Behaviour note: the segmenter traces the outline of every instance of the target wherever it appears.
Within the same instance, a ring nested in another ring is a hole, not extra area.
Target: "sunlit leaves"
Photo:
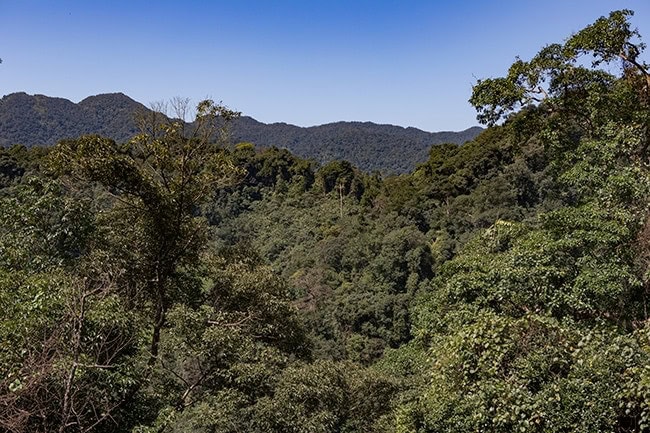
[[[631,29],[628,19],[633,13],[629,10],[613,11],[608,17],[602,17],[593,24],[573,35],[563,44],[551,44],[544,48],[528,62],[518,59],[513,63],[505,77],[482,79],[475,84],[470,102],[478,111],[477,119],[482,123],[493,125],[510,114],[530,104],[540,104],[550,112],[562,112],[580,117],[586,114],[578,101],[585,102],[585,97],[607,91],[615,81],[615,77],[605,70],[594,69],[604,63],[609,63],[616,59],[621,59],[634,67],[643,75],[648,77],[647,68],[638,58],[646,46],[636,40],[639,36],[638,31]],[[582,67],[580,57],[587,54],[593,57],[592,68]]]

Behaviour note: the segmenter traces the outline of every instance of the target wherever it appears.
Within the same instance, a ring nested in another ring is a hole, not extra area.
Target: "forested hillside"
[[[340,122],[305,128],[283,123],[265,124],[245,116],[233,120],[228,126],[234,142],[251,142],[262,148],[273,147],[285,148],[302,157],[324,163],[334,160],[348,160],[363,170],[390,173],[403,173],[411,171],[417,164],[426,160],[430,145],[445,143],[461,144],[476,137],[482,129],[477,126],[460,132],[427,132],[414,128],[406,128],[390,125],[379,125],[369,122]],[[85,134],[99,134],[123,144],[139,131],[138,120],[145,113],[150,113],[150,109],[121,93],[97,95],[89,97],[76,104],[66,99],[20,93],[14,93],[0,99],[0,147],[21,144],[26,146],[53,145],[63,139],[75,138]],[[182,102],[178,100],[155,108],[161,110],[166,106]]]
[[[135,112],[146,110],[146,107],[122,94],[108,94],[89,97],[76,104],[66,99],[37,95],[32,96],[24,93],[14,93],[0,98],[0,145],[5,146],[20,144],[27,146],[44,145],[53,145],[60,140],[93,133],[107,136],[119,142],[127,141],[138,132],[134,117]]]
[[[322,164],[335,160],[345,160],[365,171],[380,171],[386,173],[407,173],[413,170],[417,164],[426,161],[428,150],[432,145],[447,143],[462,144],[476,137],[483,130],[476,126],[463,131],[427,132],[412,127],[406,128],[390,125],[380,125],[370,122],[339,122],[304,128],[282,123],[264,124],[247,117],[243,117],[232,124],[232,133],[234,142],[251,142],[260,147],[272,147],[285,148],[302,158],[313,159]]]
[[[61,141],[53,147],[10,146],[0,152],[0,430],[11,432],[359,432],[650,432],[650,329],[647,306],[650,265],[650,165],[650,74],[639,33],[629,25],[630,10],[614,11],[560,43],[546,46],[530,60],[517,59],[504,76],[477,81],[470,101],[488,128],[468,143],[431,146],[427,160],[409,174],[386,176],[365,172],[347,161],[332,161],[321,165],[280,148],[226,142],[225,127],[239,115],[208,100],[199,104],[193,128],[172,116],[152,115],[141,132],[124,143],[93,134]]]

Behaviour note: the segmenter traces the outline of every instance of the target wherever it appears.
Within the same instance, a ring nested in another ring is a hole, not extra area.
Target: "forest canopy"
[[[155,110],[138,120],[138,133],[122,143],[96,134],[62,141],[52,148],[16,146],[0,149],[0,432],[311,432],[650,432],[650,331],[647,306],[650,283],[650,167],[650,76],[639,31],[630,27],[631,10],[611,12],[564,41],[543,47],[531,60],[516,59],[502,77],[478,80],[470,100],[488,129],[468,143],[432,145],[427,161],[408,174],[389,176],[364,172],[345,160],[320,165],[283,149],[229,142],[228,127],[240,114],[212,101],[201,101],[190,124],[187,104],[177,99],[169,116]]]

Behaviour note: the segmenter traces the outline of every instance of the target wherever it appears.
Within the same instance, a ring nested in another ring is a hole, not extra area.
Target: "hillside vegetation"
[[[233,120],[228,126],[234,142],[251,142],[262,148],[272,147],[285,148],[301,157],[314,160],[321,164],[336,160],[347,160],[365,171],[380,171],[386,173],[405,173],[414,169],[417,164],[425,161],[431,145],[445,143],[461,144],[476,137],[482,129],[477,126],[460,132],[427,132],[414,128],[406,128],[390,125],[379,125],[369,122],[340,122],[305,128],[283,123],[265,124],[245,116]],[[53,145],[63,139],[72,139],[87,134],[98,134],[122,143],[127,142],[139,131],[138,119],[152,110],[120,93],[91,96],[76,104],[66,99],[20,93],[14,93],[0,99],[0,147],[21,144],[26,146]],[[156,110],[163,112],[166,104],[157,104]],[[184,101],[177,100],[168,105]]]
[[[451,432],[650,432],[650,330],[647,305],[650,270],[650,167],[650,76],[639,33],[629,25],[630,10],[611,12],[559,44],[546,45],[532,60],[516,60],[503,77],[481,80],[474,86],[471,101],[488,128],[469,143],[431,146],[427,160],[410,173],[383,177],[338,160],[319,165],[281,148],[212,141],[238,114],[207,100],[199,104],[193,126],[165,115],[150,116],[143,130],[123,144],[99,135],[85,135],[43,148],[9,147],[0,152],[0,428],[9,432],[346,432],[426,433]]]

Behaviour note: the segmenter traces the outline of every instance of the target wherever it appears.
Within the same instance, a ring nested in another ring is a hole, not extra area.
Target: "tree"
[[[6,226],[8,238],[17,240],[13,247],[1,247],[3,271],[7,276],[1,285],[2,301],[11,315],[2,328],[21,341],[26,349],[2,365],[3,371],[11,373],[9,381],[1,384],[5,409],[0,417],[3,427],[15,431],[88,431],[105,429],[112,420],[123,428],[157,414],[141,393],[160,364],[161,335],[167,323],[167,313],[174,304],[193,303],[198,297],[202,276],[196,270],[207,239],[207,226],[197,214],[198,205],[210,197],[216,187],[232,181],[239,175],[222,148],[227,122],[238,114],[209,100],[198,104],[194,123],[188,126],[183,118],[187,110],[187,101],[177,100],[172,103],[178,116],[173,120],[156,111],[140,121],[142,132],[124,145],[95,135],[59,143],[51,152],[49,165],[59,177],[57,189],[65,191],[63,200],[41,192],[41,199],[32,197],[19,207],[4,206],[2,215],[15,227]],[[37,320],[38,310],[15,303],[39,288],[49,296],[44,308],[49,308],[42,320]],[[48,225],[61,201],[66,206],[76,202],[88,205],[75,215],[65,213],[58,224]],[[15,334],[10,323],[23,317],[33,317],[34,326],[24,328],[27,332]],[[21,212],[30,217],[12,218],[10,212]]]
[[[64,142],[56,147],[53,157],[53,165],[75,176],[103,185],[116,199],[114,208],[119,216],[135,220],[137,229],[131,232],[137,239],[134,263],[136,274],[127,275],[125,283],[138,293],[141,289],[151,302],[154,313],[148,367],[153,366],[157,358],[160,332],[165,322],[165,314],[173,296],[175,279],[180,266],[196,260],[201,249],[205,234],[203,227],[193,214],[198,206],[207,199],[215,188],[232,178],[236,171],[219,146],[214,143],[215,136],[218,117],[228,122],[239,114],[208,100],[198,103],[195,121],[188,132],[184,119],[188,102],[176,100],[174,106],[177,119],[169,119],[160,112],[153,111],[140,122],[142,133],[133,138],[126,146],[121,146],[110,140],[95,136],[89,136],[76,140]]]
[[[137,347],[138,318],[117,295],[117,291],[109,274],[102,272],[86,255],[95,235],[94,219],[87,200],[66,195],[60,186],[51,180],[31,178],[16,187],[0,200],[0,217],[2,224],[0,251],[0,337],[2,344],[0,368],[0,430],[13,432],[36,431],[83,431],[91,428],[101,414],[111,412],[136,379],[132,368]]]
[[[584,101],[585,93],[593,95],[606,90],[616,78],[604,70],[595,68],[603,64],[608,64],[618,59],[623,61],[623,68],[634,75],[640,75],[644,82],[642,91],[646,96],[650,95],[650,76],[647,65],[639,58],[646,45],[637,41],[639,34],[636,29],[631,29],[628,19],[634,13],[629,10],[612,11],[608,17],[601,17],[593,24],[573,35],[563,44],[552,44],[545,47],[531,60],[526,62],[518,58],[509,69],[506,77],[479,80],[473,88],[470,103],[476,107],[478,112],[477,119],[484,124],[492,125],[519,108],[532,104],[538,104],[552,112],[570,108],[574,110],[578,108],[570,103],[576,97]],[[592,69],[581,65],[582,56],[592,56]]]
[[[155,422],[137,427],[140,432],[160,432],[167,428],[172,431],[190,431],[206,429],[217,432],[233,432],[249,430],[254,422],[262,422],[255,414],[255,404],[274,395],[278,378],[293,359],[308,359],[310,352],[309,344],[296,310],[287,302],[287,288],[285,283],[249,251],[233,250],[223,257],[213,257],[204,263],[209,277],[199,305],[177,304],[168,312],[169,322],[163,333],[160,363],[150,385],[152,394],[158,395],[159,405]]]
[[[546,46],[528,63],[517,58],[505,77],[478,81],[471,99],[481,120],[491,125],[507,116],[505,124],[495,130],[529,129],[524,134],[541,144],[561,205],[522,222],[497,221],[464,246],[458,255],[443,265],[430,294],[416,307],[414,333],[432,363],[425,389],[400,412],[396,430],[413,432],[476,431],[581,431],[647,431],[649,407],[643,392],[648,363],[646,298],[648,289],[648,263],[646,258],[650,172],[646,164],[650,121],[645,64],[640,57],[643,47],[627,21],[631,11],[615,11],[572,36],[565,43]],[[620,75],[600,69],[603,64],[623,59]],[[590,66],[581,61],[583,55],[594,57]]]

